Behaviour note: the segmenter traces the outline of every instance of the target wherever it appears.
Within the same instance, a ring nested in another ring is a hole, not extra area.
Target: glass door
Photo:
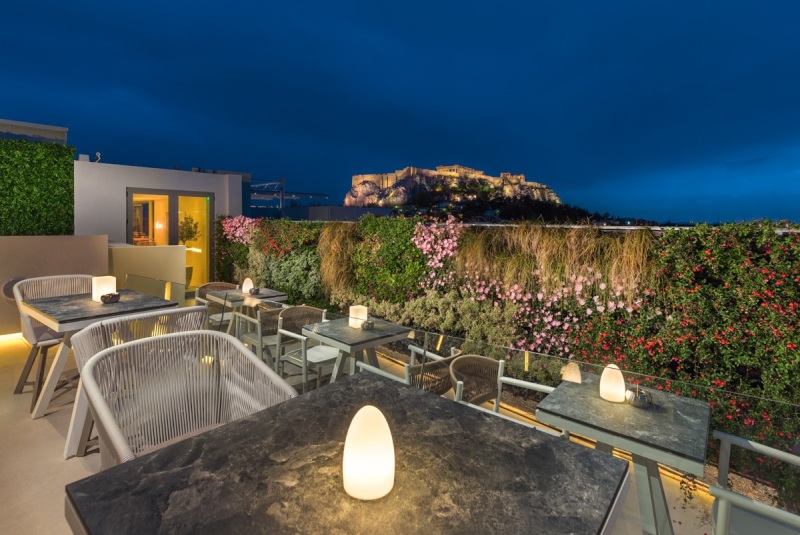
[[[182,245],[186,246],[186,287],[195,287],[212,280],[211,268],[214,195],[211,193],[127,188],[127,242],[136,246]],[[170,281],[180,283],[185,281]]]
[[[132,198],[133,206],[133,218],[132,241],[133,245],[142,246],[169,245],[169,199],[168,195],[144,194],[133,194]]]
[[[178,243],[186,246],[186,286],[197,286],[209,281],[210,251],[210,198],[180,195],[178,199]]]

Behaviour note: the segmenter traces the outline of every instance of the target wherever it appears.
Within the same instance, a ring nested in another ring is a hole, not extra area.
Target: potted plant
[[[185,246],[186,242],[195,240],[200,237],[199,226],[199,222],[195,221],[191,215],[187,215],[179,222],[178,229],[178,239],[181,244]],[[193,266],[187,265],[186,268],[186,286],[190,284],[192,276]]]

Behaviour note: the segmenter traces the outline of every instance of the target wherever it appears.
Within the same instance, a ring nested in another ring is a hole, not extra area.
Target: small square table
[[[120,296],[119,302],[106,304],[93,301],[90,294],[79,294],[26,300],[21,303],[26,313],[54,331],[65,334],[59,346],[49,372],[32,413],[32,418],[37,419],[44,416],[62,373],[71,349],[70,340],[73,334],[93,323],[107,318],[166,308],[177,307],[176,302],[130,290],[119,290]],[[79,433],[82,432],[82,425],[75,425],[73,420],[68,433],[65,458],[74,456],[80,441]],[[77,408],[73,407],[73,416]]]
[[[73,532],[94,534],[187,533],[197,534],[350,533],[354,534],[467,533],[609,534],[626,495],[628,476],[628,463],[523,425],[370,373],[360,373],[293,399],[67,485],[65,513]],[[346,495],[342,482],[343,447],[349,424],[356,412],[369,403],[384,413],[393,437],[396,470],[393,489],[386,497],[364,502]]]
[[[652,395],[654,406],[644,409],[636,408],[626,403],[614,403],[602,399],[599,394],[599,378],[592,374],[583,374],[583,383],[563,382],[538,405],[535,418],[543,423],[597,440],[597,450],[611,453],[612,446],[630,452],[632,457],[643,530],[647,534],[673,533],[657,462],[697,476],[703,475],[710,420],[710,403],[647,388]]]
[[[404,339],[411,333],[412,329],[379,319],[371,319],[374,325],[374,329],[366,330],[349,326],[349,318],[341,318],[304,326],[302,330],[303,335],[316,340],[326,345],[337,348],[339,352],[331,377],[331,382],[335,382],[341,373],[341,369],[344,359],[348,356],[352,358],[350,373],[353,374],[355,370],[355,360],[363,360],[363,353],[366,353],[368,363],[375,367],[379,367],[375,347]]]
[[[252,309],[256,308],[260,304],[265,301],[284,302],[288,299],[287,294],[279,291],[266,288],[260,288],[259,294],[253,294],[243,292],[237,289],[211,291],[206,294],[206,298],[219,304],[223,305],[222,317],[224,320],[225,312],[225,307],[230,307],[231,311],[235,311],[246,307]],[[227,330],[227,334],[232,334],[233,325],[233,321],[230,321]]]

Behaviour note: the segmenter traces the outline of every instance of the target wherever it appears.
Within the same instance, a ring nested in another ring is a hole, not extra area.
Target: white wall
[[[165,190],[203,192],[213,193],[215,197],[215,215],[242,215],[242,176],[233,174],[218,174],[128,166],[75,160],[74,164],[75,222],[75,235],[108,235],[108,241],[125,243],[126,239],[126,188],[147,188]]]

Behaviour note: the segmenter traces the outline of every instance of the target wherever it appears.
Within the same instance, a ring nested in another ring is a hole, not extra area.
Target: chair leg
[[[28,384],[28,378],[29,376],[38,352],[39,352],[40,348],[34,345],[32,347],[16,386],[14,390],[14,394],[18,394],[22,393],[24,386]]]
[[[44,377],[48,347],[41,348],[34,386],[31,407],[31,411],[33,411],[40,395],[44,381]]]

